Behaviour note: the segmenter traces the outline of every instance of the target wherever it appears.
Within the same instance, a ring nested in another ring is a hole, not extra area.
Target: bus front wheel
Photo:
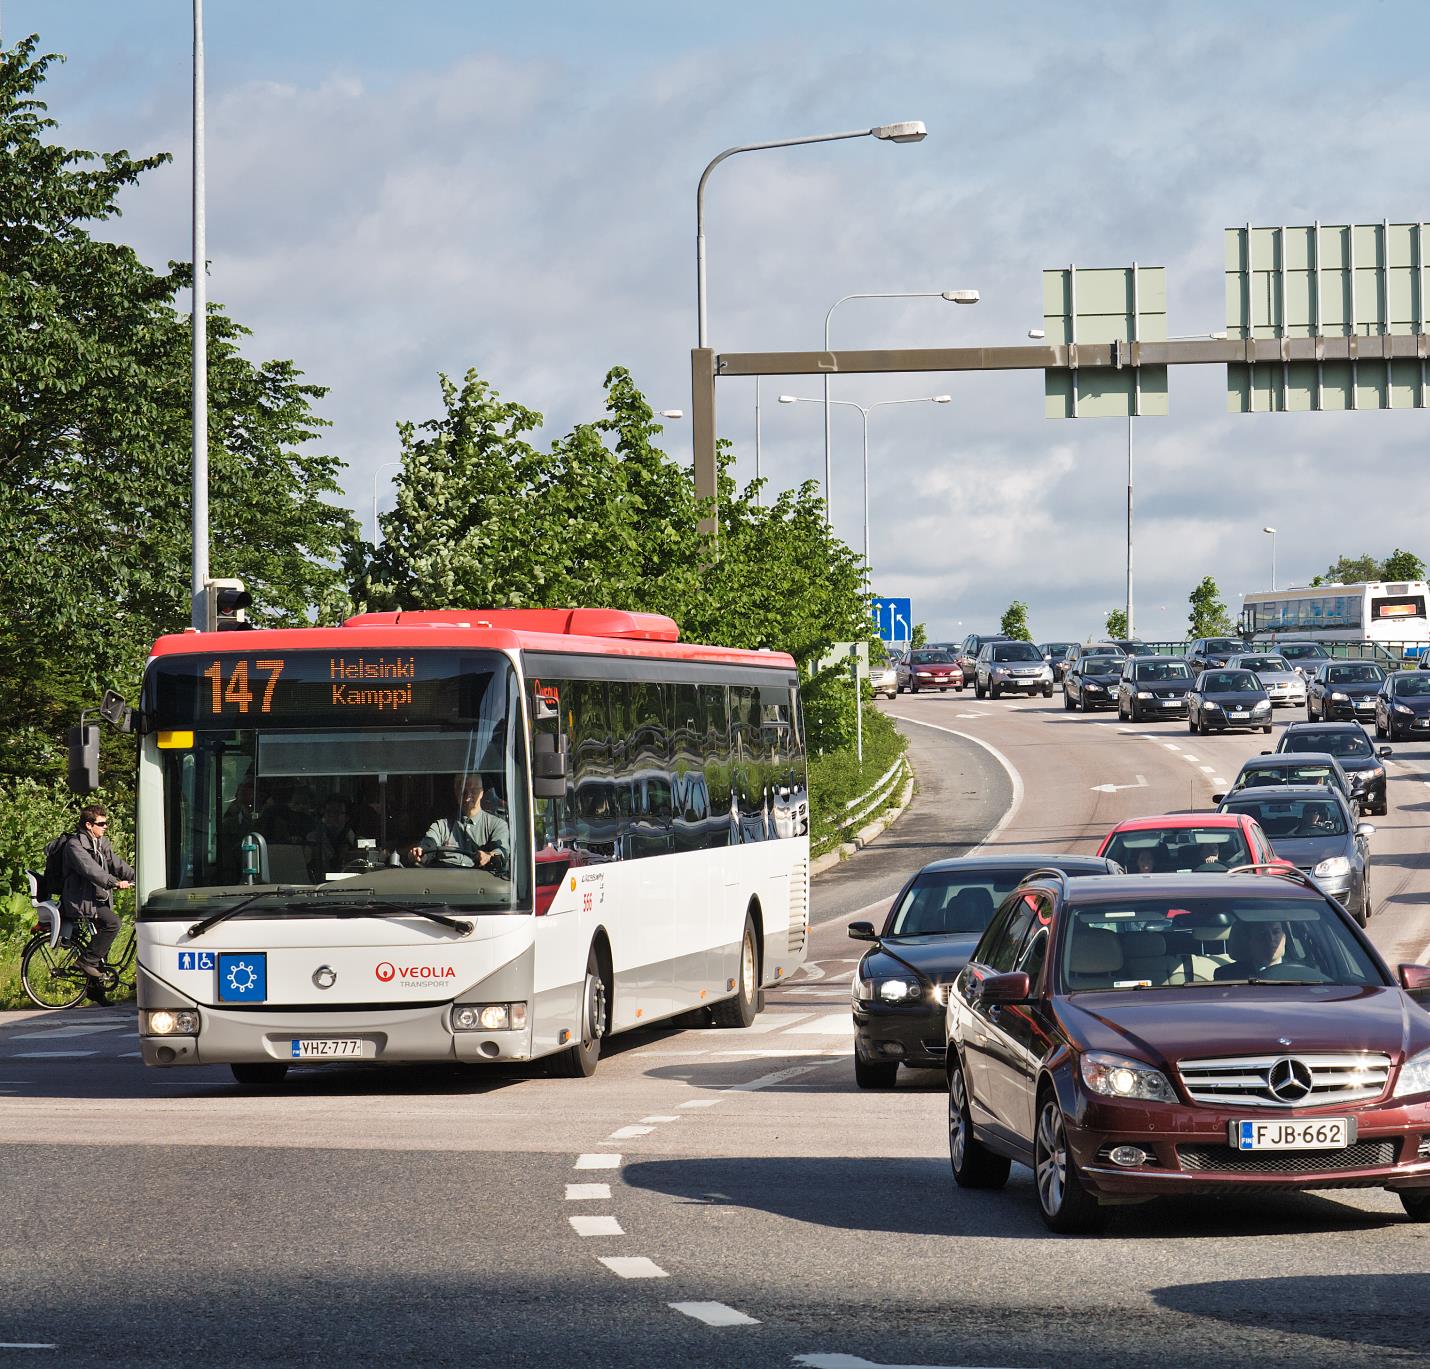
[[[582,993],[579,1040],[551,1058],[550,1072],[558,1077],[590,1077],[594,1072],[600,1057],[602,1040],[609,1027],[609,992],[594,945],[589,953]]]
[[[710,1009],[715,1026],[744,1028],[752,1024],[760,1007],[760,966],[754,925],[747,913],[742,934],[736,996],[715,1004]]]

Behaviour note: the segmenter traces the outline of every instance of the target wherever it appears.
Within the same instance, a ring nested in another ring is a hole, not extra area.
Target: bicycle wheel
[[[73,1007],[85,997],[88,986],[88,978],[78,964],[78,951],[73,947],[50,947],[48,934],[33,936],[24,948],[21,961],[21,982],[27,997],[40,1008],[60,1010]]]

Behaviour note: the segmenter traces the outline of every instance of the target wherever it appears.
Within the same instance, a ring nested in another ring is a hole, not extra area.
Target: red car
[[[1258,822],[1245,814],[1217,813],[1188,813],[1142,817],[1121,821],[1107,834],[1096,854],[1116,861],[1130,874],[1215,873],[1246,865],[1267,865],[1294,870],[1294,864],[1277,856]]]
[[[951,688],[961,692],[965,687],[965,677],[962,668],[950,653],[944,650],[923,648],[912,652],[904,672],[907,688],[914,693],[924,690],[946,690]]]
[[[1430,1222],[1430,1016],[1415,1000],[1430,997],[1430,966],[1403,965],[1393,974],[1349,914],[1303,875],[1067,876],[1044,870],[1005,898],[950,992],[947,1014],[950,1154],[955,1181],[962,1188],[1001,1188],[1014,1160],[1032,1167],[1043,1220],[1056,1233],[1095,1230],[1104,1205],[1168,1195],[1377,1187],[1396,1192],[1411,1221]]]

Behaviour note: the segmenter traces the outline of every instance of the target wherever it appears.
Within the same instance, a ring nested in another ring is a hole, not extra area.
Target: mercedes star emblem
[[[1267,1075],[1267,1085],[1271,1094],[1280,1101],[1293,1104],[1302,1101],[1313,1091],[1313,1077],[1310,1068],[1302,1061],[1284,1056],[1272,1064]]]
[[[337,976],[335,971],[329,965],[322,965],[312,974],[312,981],[317,988],[321,990],[329,989],[335,984]]]

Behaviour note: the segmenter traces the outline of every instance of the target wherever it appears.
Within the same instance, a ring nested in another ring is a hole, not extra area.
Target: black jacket
[[[72,834],[65,847],[63,856],[64,882],[61,904],[62,914],[67,917],[83,916],[92,917],[99,908],[108,907],[112,901],[112,891],[120,881],[133,881],[135,871],[116,855],[106,837],[96,840],[85,832]]]

